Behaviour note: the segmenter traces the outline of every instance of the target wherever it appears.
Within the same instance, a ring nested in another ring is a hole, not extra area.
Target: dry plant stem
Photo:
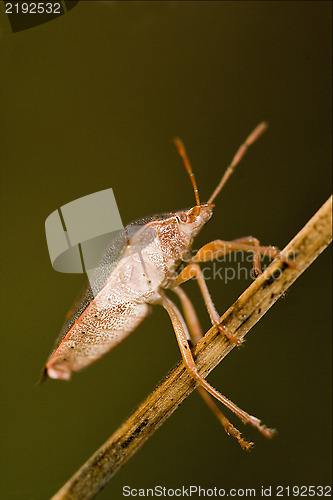
[[[121,426],[51,499],[54,500],[87,500],[93,498],[113,476],[176,409],[195,388],[196,384],[187,372],[181,361]],[[296,269],[277,259],[251,284],[221,318],[221,322],[231,334],[242,339],[246,334],[327,246],[332,238],[332,196],[327,201],[281,253],[285,256],[295,254]],[[197,345],[194,354],[199,373],[204,377],[236,346],[213,326]]]

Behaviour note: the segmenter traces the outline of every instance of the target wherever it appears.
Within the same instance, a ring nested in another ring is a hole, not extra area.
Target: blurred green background
[[[331,2],[251,2],[80,1],[70,12],[46,24],[12,34],[3,3],[0,7],[1,34],[2,188],[1,433],[1,499],[48,499],[118,426],[181,357],[166,313],[160,307],[121,345],[67,383],[52,380],[40,387],[35,386],[68,310],[84,281],[84,276],[55,273],[50,264],[43,225],[48,215],[60,206],[83,196],[112,186],[124,224],[147,214],[176,210],[195,203],[188,178],[170,140],[177,134],[185,141],[194,168],[202,200],[206,201],[239,144],[259,121],[266,119],[271,127],[249,153],[217,201],[214,217],[197,239],[197,247],[215,238],[232,239],[252,233],[265,244],[285,245],[331,194]],[[232,352],[210,376],[209,381],[238,404],[280,432],[271,442],[229,417],[257,446],[247,454],[225,432],[197,395],[193,394],[100,493],[99,499],[122,498],[122,486],[141,487],[194,485],[243,488],[276,485],[323,485],[331,483],[331,261],[328,249],[248,335],[245,346]],[[220,279],[208,282],[217,309],[223,313],[251,281],[235,280],[226,285]],[[195,283],[186,284],[206,331],[210,322]]]

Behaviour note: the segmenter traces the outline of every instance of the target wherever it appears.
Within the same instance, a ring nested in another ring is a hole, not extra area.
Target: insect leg
[[[234,240],[234,242],[239,243],[247,243],[254,246],[255,249],[253,253],[253,271],[254,277],[257,277],[262,273],[260,255],[260,251],[258,251],[259,246],[260,248],[260,243],[258,239],[253,237],[254,236],[248,236],[246,237],[240,238],[236,240]]]
[[[199,386],[197,389],[200,395],[211,410],[221,423],[223,426],[227,434],[232,436],[237,439],[240,445],[243,449],[248,450],[253,446],[253,443],[246,441],[242,436],[239,430],[233,426],[233,425],[222,412],[212,398],[203,387]],[[181,302],[187,324],[189,328],[190,336],[195,346],[202,337],[202,330],[195,310],[191,301],[183,289],[176,287],[173,290],[178,296]]]
[[[251,236],[246,237],[230,241],[215,240],[201,247],[192,260],[194,263],[210,261],[234,251],[240,250],[254,253],[254,271],[260,274],[261,270],[260,265],[260,255],[266,256],[272,259],[277,258],[289,265],[290,267],[297,268],[296,264],[286,256],[281,253],[275,246],[259,246],[259,240]]]
[[[220,316],[216,310],[207,286],[203,275],[199,265],[197,264],[188,264],[182,271],[175,280],[175,285],[179,285],[187,281],[193,277],[195,277],[199,286],[201,292],[212,324],[216,326],[227,338],[237,345],[239,345],[244,341],[230,334],[228,330],[224,326],[220,324]]]
[[[242,244],[250,245],[252,248],[246,251],[253,251],[253,266],[254,278],[260,275],[262,271],[261,269],[260,252],[260,243],[258,239],[252,236],[248,236],[240,238],[227,242],[235,245]],[[238,249],[234,249],[231,244],[230,246],[223,248],[225,249],[220,249],[221,252],[225,252],[212,258],[216,258],[228,254]],[[197,253],[195,257],[196,258],[200,259],[202,255],[205,255],[207,250],[202,247]],[[267,247],[272,249],[273,251],[277,251],[276,247]],[[201,251],[202,249],[205,249],[201,252]]]
[[[184,314],[186,322],[189,328],[190,338],[195,346],[203,336],[202,329],[197,315],[194,307],[189,297],[181,287],[177,286],[177,287],[172,288],[172,291],[177,294],[181,302],[182,307]]]
[[[261,424],[260,420],[237,407],[236,405],[210,385],[199,373],[195,364],[187,338],[187,328],[184,320],[180,312],[173,302],[167,297],[163,295],[160,303],[167,311],[171,320],[186,369],[193,379],[197,382],[207,391],[237,415],[245,424],[248,423],[259,430],[264,435],[267,437],[271,437],[275,431]]]

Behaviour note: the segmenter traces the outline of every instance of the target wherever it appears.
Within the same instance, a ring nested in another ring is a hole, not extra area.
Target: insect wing
[[[135,243],[131,249],[131,241],[136,233],[152,220],[157,220],[169,217],[171,214],[161,214],[135,221],[124,228],[110,244],[96,267],[88,272],[89,282],[78,297],[67,316],[54,350],[49,359],[46,366],[49,375],[54,378],[69,378],[72,371],[77,371],[101,356],[121,341],[126,336],[133,331],[149,312],[150,307],[146,304],[135,304],[121,294],[115,285],[118,271],[125,254],[129,252],[140,252],[140,245],[137,249]],[[144,244],[148,246],[152,239],[156,237],[156,233],[147,231]]]

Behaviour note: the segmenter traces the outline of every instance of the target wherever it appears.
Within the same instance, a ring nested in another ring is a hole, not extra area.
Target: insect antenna
[[[194,174],[188,157],[183,142],[178,138],[174,138],[173,142],[181,158],[189,176],[192,184],[195,196],[197,211],[196,215],[200,213],[200,203],[199,194]]]
[[[209,199],[207,203],[210,205],[222,189],[233,172],[236,166],[238,165],[250,146],[258,139],[267,128],[268,126],[266,122],[261,122],[251,133],[247,138],[241,145],[234,156],[230,164],[227,168],[220,182]]]

